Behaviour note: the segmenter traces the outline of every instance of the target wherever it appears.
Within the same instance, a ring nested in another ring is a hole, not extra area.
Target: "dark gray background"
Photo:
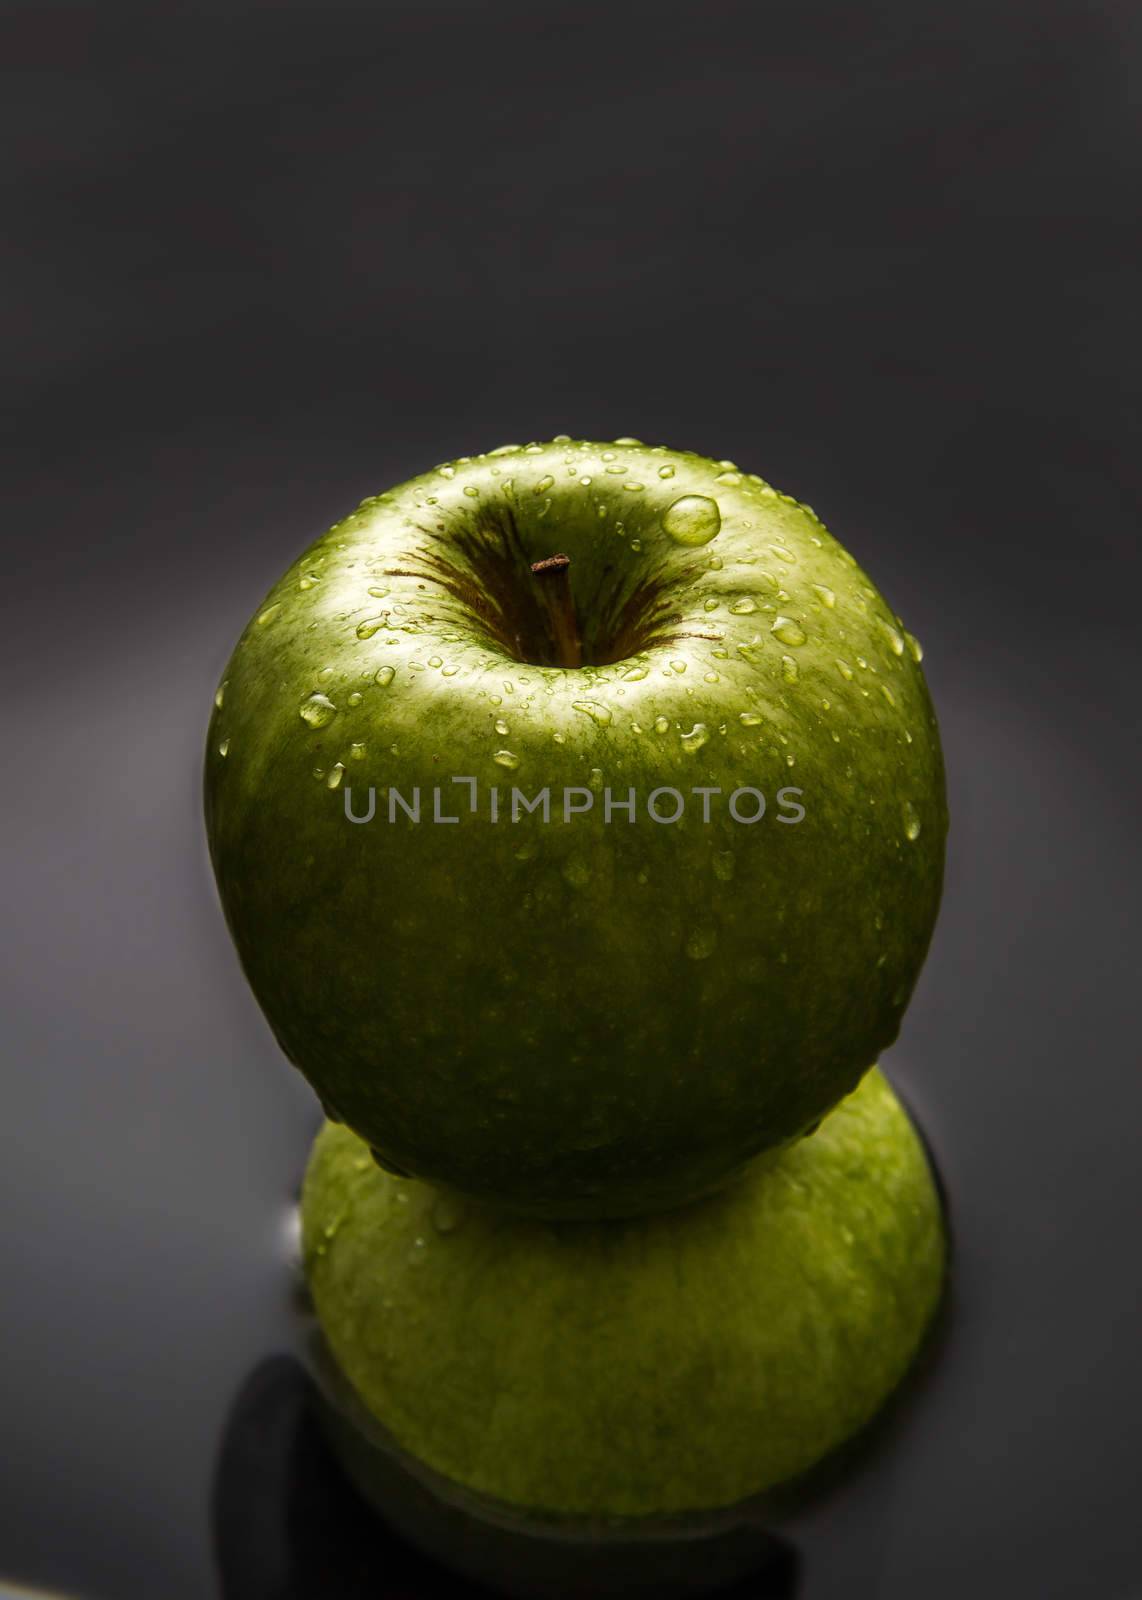
[[[1141,10],[1125,3],[953,4],[420,4],[363,7],[8,8],[1,158],[8,178],[3,298],[15,457],[4,524],[6,962],[0,1183],[0,1572],[96,1600],[202,1600],[217,1593],[206,1506],[227,1407],[250,1367],[289,1340],[279,1232],[317,1115],[246,993],[216,905],[201,834],[198,767],[210,696],[236,634],[281,567],[355,501],[452,455],[554,433],[639,437],[733,458],[815,505],[921,637],[946,744],[953,820],[945,909],[891,1069],[925,1119],[951,1191],[959,1250],[956,1320],[944,1359],[886,1455],[799,1527],[803,1597],[1127,1596],[1142,1594],[1138,1509],[1140,1380],[1138,969],[1139,241]]]

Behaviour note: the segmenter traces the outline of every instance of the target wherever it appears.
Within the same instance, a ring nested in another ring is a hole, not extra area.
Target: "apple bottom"
[[[519,1219],[379,1170],[355,1134],[331,1123],[319,1133],[307,1172],[302,1207],[305,1268],[318,1320],[312,1354],[327,1429],[343,1466],[361,1491],[404,1536],[470,1578],[520,1595],[696,1594],[784,1556],[770,1530],[780,1503],[815,1481],[862,1434],[912,1366],[941,1304],[947,1256],[941,1201],[923,1145],[886,1079],[874,1068],[809,1138],[759,1158],[743,1178],[714,1197],[652,1217],[606,1223],[546,1223]]]

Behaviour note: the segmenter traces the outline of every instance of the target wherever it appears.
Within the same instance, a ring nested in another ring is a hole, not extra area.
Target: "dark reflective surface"
[[[335,1463],[318,1423],[312,1383],[299,1362],[282,1356],[260,1365],[243,1386],[227,1423],[214,1493],[213,1521],[224,1600],[422,1600],[481,1600],[494,1592],[461,1579],[405,1544],[355,1494]],[[797,1589],[798,1560],[791,1546],[778,1546],[751,1579],[709,1593],[711,1600],[791,1600]],[[598,1591],[585,1586],[584,1596]]]
[[[957,1252],[955,1327],[936,1370],[863,1470],[790,1521],[801,1600],[1129,1600],[1142,1572],[1137,1496],[1142,1332],[1137,984],[1140,566],[1136,227],[1142,46],[1137,8],[1117,4],[805,6],[405,5],[365,8],[220,8],[23,7],[6,37],[3,154],[13,249],[4,257],[13,468],[5,474],[5,570],[3,1096],[0,1136],[0,1574],[75,1600],[218,1600],[211,1490],[236,1394],[264,1360],[295,1348],[279,1236],[318,1115],[254,1008],[226,939],[203,853],[199,754],[211,698],[233,641],[271,580],[311,537],[360,498],[453,455],[558,432],[639,436],[731,458],[808,500],[874,575],[923,645],[948,760],[952,825],[945,903],[928,964],[888,1067],[934,1141],[953,1201]]]

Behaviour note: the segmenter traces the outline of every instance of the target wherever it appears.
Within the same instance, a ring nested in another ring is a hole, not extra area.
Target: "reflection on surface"
[[[31,1588],[0,1578],[0,1600],[75,1600],[75,1597],[67,1597],[38,1588]]]
[[[224,1600],[423,1600],[478,1600],[491,1593],[455,1576],[409,1546],[376,1517],[346,1482],[328,1449],[316,1420],[310,1380],[297,1360],[280,1355],[255,1368],[237,1397],[226,1427],[214,1485],[213,1530]],[[797,1557],[789,1545],[775,1545],[773,1561],[756,1577],[717,1592],[720,1600],[793,1600],[797,1587]]]

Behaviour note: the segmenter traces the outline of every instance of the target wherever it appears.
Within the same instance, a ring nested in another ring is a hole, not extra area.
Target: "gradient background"
[[[269,584],[310,538],[358,500],[447,457],[556,433],[638,436],[734,459],[813,504],[919,634],[944,734],[953,818],[945,909],[891,1069],[925,1120],[951,1193],[959,1254],[955,1329],[941,1364],[884,1455],[798,1527],[801,1599],[1140,1596],[1141,1084],[1138,1041],[1139,363],[1142,10],[1126,3],[946,4],[418,4],[365,7],[4,8],[5,364],[14,458],[6,477],[4,1094],[0,1144],[0,1572],[89,1600],[204,1600],[219,1593],[207,1507],[227,1409],[252,1366],[289,1342],[279,1234],[317,1116],[245,991],[208,878],[200,818],[199,759],[211,694],[237,633]],[[286,1575],[269,1600],[303,1593]]]

